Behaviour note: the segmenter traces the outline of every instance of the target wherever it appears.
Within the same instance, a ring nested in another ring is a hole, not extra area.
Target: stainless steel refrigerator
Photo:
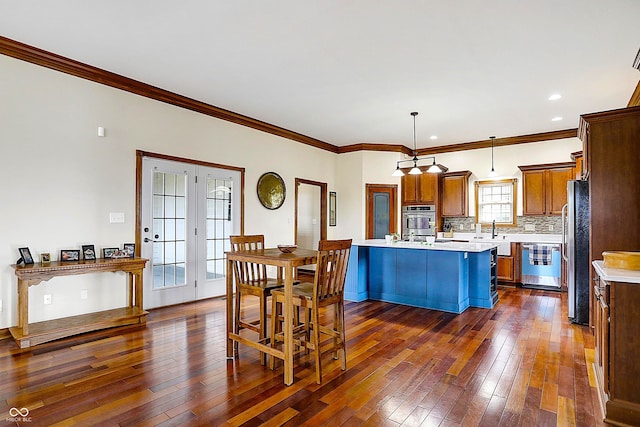
[[[567,204],[563,208],[563,257],[567,264],[568,308],[568,317],[572,322],[587,325],[589,321],[590,272],[591,268],[589,248],[589,229],[590,219],[589,196],[589,181],[572,180],[567,182]]]

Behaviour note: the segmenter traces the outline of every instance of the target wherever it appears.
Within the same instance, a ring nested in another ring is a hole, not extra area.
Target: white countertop
[[[540,234],[512,233],[506,234],[499,234],[495,240],[499,241],[516,242],[547,243],[562,243],[562,234]],[[475,233],[454,232],[454,237],[451,239],[470,240],[468,241],[477,240]],[[481,233],[482,240],[493,240],[490,233]]]
[[[640,284],[640,270],[632,270],[624,269],[608,268],[604,266],[604,261],[600,260],[597,260],[592,263],[596,271],[600,278],[606,281],[633,283]]]
[[[463,252],[481,252],[498,247],[498,244],[485,242],[481,243],[469,242],[445,242],[429,244],[422,242],[416,242],[398,241],[394,243],[388,243],[383,239],[371,239],[367,240],[354,241],[352,245],[361,246],[368,246],[394,248],[416,249],[431,250],[437,250]]]

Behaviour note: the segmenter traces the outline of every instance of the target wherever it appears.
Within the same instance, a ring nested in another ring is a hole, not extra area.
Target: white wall
[[[245,233],[264,233],[267,246],[294,242],[294,182],[296,177],[327,183],[329,191],[335,191],[335,164],[337,155],[285,139],[114,89],[0,55],[0,119],[0,198],[4,201],[0,226],[0,298],[2,302],[0,329],[17,324],[17,281],[11,266],[19,256],[17,248],[28,246],[37,262],[41,252],[50,252],[56,260],[61,249],[79,249],[82,244],[94,244],[97,249],[133,241],[135,229],[135,153],[136,149],[245,168]],[[123,275],[107,274],[57,278],[30,288],[30,321],[39,321],[125,305],[126,296]],[[279,210],[267,210],[259,204],[255,188],[258,177],[266,171],[275,171],[284,178],[287,188],[287,198]],[[125,212],[125,224],[109,224],[109,212]],[[53,294],[53,304],[44,306],[42,296],[47,293]],[[97,137],[97,126],[106,127],[106,138]],[[89,300],[80,300],[80,289],[89,289]],[[339,227],[329,227],[329,239],[339,233]]]
[[[97,249],[133,241],[135,229],[135,150],[140,150],[245,168],[245,233],[264,233],[267,246],[293,242],[295,177],[328,183],[328,191],[337,191],[337,227],[328,227],[328,238],[363,238],[365,234],[365,183],[400,185],[400,178],[390,177],[400,156],[396,153],[360,152],[337,155],[285,139],[114,89],[0,55],[0,198],[3,202],[0,226],[0,298],[2,302],[0,329],[17,324],[17,303],[16,278],[10,265],[16,262],[19,247],[28,246],[38,262],[40,252],[50,252],[56,260],[60,249],[79,249],[82,244],[94,244]],[[125,305],[124,276],[108,274],[57,278],[30,288],[30,321],[39,321]],[[517,165],[567,161],[570,152],[581,150],[576,140],[512,146],[496,149],[496,169],[504,176],[518,175]],[[281,209],[269,210],[260,206],[255,189],[257,179],[266,171],[279,172],[287,185],[287,197]],[[481,179],[490,167],[490,151],[484,149],[438,155],[438,160],[452,171],[470,169]],[[109,224],[109,212],[125,212],[125,224]],[[53,294],[53,305],[43,305],[43,294]],[[97,126],[106,127],[106,138],[97,137]],[[89,300],[80,300],[80,289],[89,289]]]

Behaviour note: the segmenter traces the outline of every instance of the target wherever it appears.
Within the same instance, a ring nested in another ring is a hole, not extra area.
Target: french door
[[[144,307],[151,308],[177,304],[225,294],[226,266],[224,252],[229,250],[229,235],[240,234],[240,172],[143,156],[142,162],[141,231],[141,256],[150,260],[146,265],[143,295]]]

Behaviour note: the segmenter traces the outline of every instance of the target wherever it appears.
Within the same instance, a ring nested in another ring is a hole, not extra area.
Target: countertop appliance
[[[590,216],[589,193],[589,182],[581,180],[572,180],[567,182],[567,203],[563,208],[563,217],[562,221],[563,227],[563,257],[567,264],[568,308],[568,317],[572,322],[587,325],[589,321],[590,267]]]
[[[402,239],[406,240],[425,241],[427,236],[435,236],[436,232],[436,210],[435,205],[412,205],[402,207]]]

